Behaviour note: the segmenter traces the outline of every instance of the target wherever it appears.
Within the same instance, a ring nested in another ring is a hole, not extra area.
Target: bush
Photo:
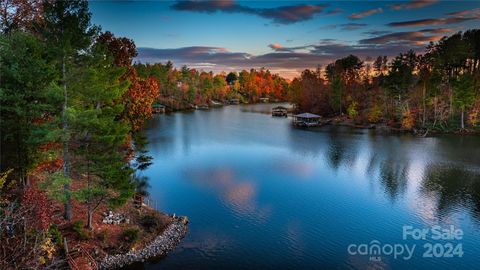
[[[369,122],[372,123],[376,123],[380,120],[382,112],[380,106],[376,104],[368,111],[368,115],[367,117]]]
[[[128,242],[130,243],[134,243],[135,242],[139,239],[140,231],[138,228],[128,228],[123,231],[123,239]]]
[[[354,101],[348,106],[347,111],[347,112],[350,118],[355,121],[358,115],[357,105],[358,105],[356,101]]]
[[[159,221],[157,217],[153,215],[146,215],[141,218],[141,221],[140,221],[143,227],[150,231],[159,225]]]
[[[49,228],[48,232],[51,238],[56,245],[61,247],[63,243],[62,242],[62,237],[61,233],[56,224],[52,224]]]
[[[89,239],[89,235],[87,231],[85,230],[83,221],[82,220],[78,220],[74,222],[72,228],[77,234],[80,239],[83,240]]]

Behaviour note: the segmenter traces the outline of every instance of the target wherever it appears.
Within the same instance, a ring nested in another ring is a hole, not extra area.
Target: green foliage
[[[347,112],[349,116],[352,120],[356,120],[357,116],[358,116],[358,112],[357,108],[358,104],[356,101],[352,101],[348,107],[347,110]]]
[[[122,238],[127,242],[130,243],[134,243],[138,241],[140,234],[140,230],[137,228],[128,228],[124,230],[122,234]]]
[[[339,112],[341,113],[342,109],[341,99],[342,97],[343,87],[343,83],[341,79],[339,78],[335,78],[331,84],[332,97],[331,100],[332,107],[334,111]]]
[[[90,236],[88,232],[85,228],[84,223],[82,220],[78,220],[74,222],[73,221],[72,228],[75,233],[76,231],[77,236],[82,240],[86,240],[90,238]]]
[[[0,135],[1,143],[1,169],[14,168],[13,176],[22,180],[26,178],[27,173],[40,159],[39,146],[43,143],[56,139],[52,131],[56,131],[54,118],[46,116],[56,112],[59,102],[53,82],[55,76],[52,65],[45,58],[45,45],[41,43],[39,39],[30,34],[18,32],[14,32],[7,35],[0,35],[0,57],[2,61],[0,71],[2,82],[0,86],[0,116],[0,127],[2,131]]]
[[[72,179],[64,176],[62,173],[58,172],[53,174],[48,177],[41,183],[40,184],[40,188],[41,188],[47,192],[48,196],[52,199],[62,202],[66,202],[67,198],[70,194],[70,191],[66,191],[63,189],[65,185],[67,185],[71,183]]]
[[[468,74],[464,74],[459,77],[453,82],[454,88],[454,102],[456,106],[464,111],[474,103],[476,98],[475,93],[474,82],[474,78]]]
[[[56,224],[52,224],[49,229],[48,232],[50,237],[54,242],[56,245],[61,247],[63,245],[62,236],[62,235],[57,225]]]
[[[145,215],[141,217],[141,224],[146,230],[151,231],[159,225],[159,221],[157,217],[153,215]]]

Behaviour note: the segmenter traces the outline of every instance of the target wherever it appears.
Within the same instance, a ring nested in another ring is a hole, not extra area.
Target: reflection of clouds
[[[227,248],[232,245],[233,240],[230,235],[225,234],[220,231],[216,230],[216,231],[203,230],[196,234],[194,240],[189,237],[183,241],[179,248],[182,249],[188,249],[194,252],[204,259],[214,258],[219,252],[223,252]]]
[[[274,165],[274,170],[277,170],[283,173],[292,174],[290,175],[299,176],[305,178],[310,176],[313,174],[314,170],[313,166],[305,161],[301,162],[293,160],[289,161],[284,160]]]
[[[270,215],[271,209],[269,206],[260,206],[256,200],[257,192],[257,186],[253,181],[245,179],[238,179],[234,171],[229,168],[208,168],[204,169],[190,170],[188,173],[188,178],[192,180],[201,187],[207,189],[214,191],[218,195],[222,202],[239,215],[244,216],[252,215],[259,220],[264,220]]]
[[[292,252],[295,258],[297,259],[301,258],[304,254],[306,246],[303,230],[301,224],[298,220],[294,220],[287,223],[287,239],[289,243],[289,248]]]

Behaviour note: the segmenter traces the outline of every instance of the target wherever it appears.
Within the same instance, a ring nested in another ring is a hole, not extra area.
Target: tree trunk
[[[465,127],[464,126],[464,108],[462,108],[461,113],[461,128],[463,131]]]
[[[89,209],[91,208],[89,206],[88,212],[87,227],[89,230],[93,230],[93,210]]]
[[[63,141],[63,175],[65,178],[69,178],[69,166],[68,162],[69,158],[69,148],[67,136],[68,129],[67,114],[67,103],[68,99],[67,90],[66,74],[65,59],[65,54],[62,59],[62,76],[64,95],[64,102],[62,110],[62,115]],[[70,192],[70,186],[68,183],[64,185],[64,191],[66,196],[66,200],[64,206],[64,211],[65,219],[70,220],[72,219],[71,199]]]

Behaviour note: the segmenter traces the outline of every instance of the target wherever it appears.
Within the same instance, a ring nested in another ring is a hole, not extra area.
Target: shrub
[[[348,106],[347,111],[347,112],[350,118],[355,121],[357,116],[358,116],[357,104],[358,103],[354,101]]]
[[[128,242],[131,243],[132,243],[136,242],[139,238],[140,230],[137,228],[128,228],[123,231],[123,239]]]
[[[84,240],[89,239],[89,236],[87,231],[85,230],[83,221],[82,220],[78,220],[74,222],[72,228],[77,234],[80,239]]]
[[[368,115],[367,117],[369,122],[372,123],[376,123],[380,120],[382,112],[380,106],[376,104],[368,111]]]
[[[143,227],[150,231],[156,227],[158,226],[159,222],[158,218],[156,216],[152,215],[146,215],[141,218],[141,221],[140,221]]]
[[[61,247],[63,243],[62,242],[62,237],[61,233],[56,224],[52,224],[49,229],[48,231],[51,238],[56,245]]]
[[[402,127],[409,130],[413,128],[415,123],[414,116],[412,112],[411,112],[408,108],[404,110],[402,114]]]

